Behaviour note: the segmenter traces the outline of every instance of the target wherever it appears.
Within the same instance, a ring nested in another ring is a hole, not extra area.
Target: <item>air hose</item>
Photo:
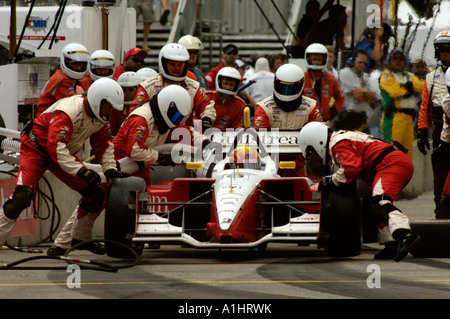
[[[119,269],[130,268],[136,265],[139,261],[140,257],[134,249],[119,242],[102,239],[98,239],[94,240],[91,240],[78,243],[67,250],[63,256],[53,256],[41,255],[24,258],[11,263],[6,263],[0,264],[0,270],[22,269],[43,269],[43,267],[16,267],[19,265],[32,261],[43,259],[61,260],[69,264],[78,264],[84,269],[112,272],[117,272]],[[84,259],[67,256],[71,251],[75,250],[80,246],[91,242],[106,242],[112,244],[121,246],[131,252],[134,258],[129,264],[119,266],[115,266],[109,263],[103,261]],[[30,252],[30,250],[24,249],[13,249],[22,252]]]

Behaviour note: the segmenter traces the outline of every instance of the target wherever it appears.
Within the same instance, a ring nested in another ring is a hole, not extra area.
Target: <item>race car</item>
[[[293,162],[279,161],[278,165],[262,141],[261,134],[252,128],[243,128],[235,134],[233,140],[224,151],[224,159],[210,162],[208,155],[201,163],[185,163],[186,169],[191,169],[190,176],[161,180],[147,187],[142,179],[134,177],[113,180],[109,189],[105,215],[105,234],[107,254],[112,257],[129,257],[129,251],[109,242],[119,242],[140,252],[146,243],[152,246],[174,244],[199,248],[232,249],[242,248],[264,250],[269,243],[296,243],[300,245],[316,244],[330,256],[354,256],[359,254],[361,249],[360,205],[355,185],[349,185],[331,193],[318,193],[316,182],[306,177],[280,177],[278,169],[292,167]],[[299,132],[290,132],[295,136]]]

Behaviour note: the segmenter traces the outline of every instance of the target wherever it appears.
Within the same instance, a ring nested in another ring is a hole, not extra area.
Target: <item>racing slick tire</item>
[[[320,227],[318,239],[319,248],[324,248],[328,257],[348,257],[360,255],[362,246],[361,231],[361,204],[356,183],[350,183],[327,190],[322,191],[321,198],[321,208]]]
[[[412,232],[420,236],[421,240],[417,246],[410,252],[414,257],[425,258],[450,258],[450,219],[438,219],[436,220],[411,220],[410,225]]]
[[[117,178],[112,180],[109,187],[105,211],[104,235],[106,240],[105,245],[107,255],[111,257],[122,258],[133,258],[132,252],[121,246],[114,243],[117,242],[133,249],[140,255],[142,252],[142,247],[133,247],[132,242],[132,238],[135,233],[137,213],[135,208],[137,201],[136,197],[138,192],[145,192],[146,188],[146,182],[141,178],[132,176],[125,178]]]

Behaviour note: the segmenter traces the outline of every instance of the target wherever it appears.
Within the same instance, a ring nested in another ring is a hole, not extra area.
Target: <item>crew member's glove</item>
[[[213,123],[211,119],[208,117],[203,117],[202,120],[202,131],[204,134],[206,130],[213,127]]]
[[[428,138],[428,130],[426,129],[418,129],[417,134],[417,146],[420,152],[424,155],[428,154],[427,153],[427,150],[430,150],[430,146]]]
[[[173,161],[170,153],[166,154],[167,153],[159,153],[157,161],[158,164],[162,166],[172,166],[172,167],[176,165]]]
[[[89,184],[90,185],[99,185],[101,182],[101,178],[99,174],[93,170],[85,168],[82,168],[78,171],[77,176],[79,177]]]
[[[108,181],[109,181],[114,178],[125,178],[131,176],[130,174],[120,171],[114,169],[110,169],[106,171],[105,170],[104,174],[107,180]]]
[[[328,176],[326,176],[319,182],[318,187],[318,191],[322,192],[322,191],[331,189],[337,186],[332,182],[332,176],[330,175]]]

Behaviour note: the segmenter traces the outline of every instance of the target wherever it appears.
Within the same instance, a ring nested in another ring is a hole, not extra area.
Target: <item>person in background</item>
[[[131,71],[135,72],[144,66],[145,62],[145,58],[148,57],[148,53],[140,48],[135,47],[127,51],[124,57],[123,63],[116,66],[115,71],[113,77],[114,80],[117,80],[121,74],[127,71]]]
[[[398,195],[408,184],[412,177],[414,169],[413,163],[407,155],[390,144],[376,139],[366,133],[355,131],[333,131],[323,123],[313,122],[305,125],[299,133],[299,146],[305,156],[306,163],[313,163],[325,166],[333,164],[337,166],[337,170],[330,175],[323,176],[319,183],[318,189],[320,192],[337,188],[345,184],[355,182],[360,178],[371,186],[371,198],[368,213],[375,217],[378,222],[379,242],[386,247],[375,255],[374,259],[393,259],[397,262],[403,260],[414,247],[420,242],[421,237],[411,231],[408,217],[393,204]]]
[[[255,64],[255,73],[249,78],[244,81],[244,84],[254,81],[254,83],[247,88],[247,92],[251,95],[254,100],[258,102],[263,100],[273,94],[273,88],[274,76],[276,75],[269,70],[269,61],[264,57],[259,57]]]
[[[239,128],[243,126],[243,112],[246,106],[246,104],[241,98],[237,96],[241,81],[241,74],[235,68],[229,67],[225,67],[218,71],[216,79],[216,90],[212,91],[206,91],[205,93],[210,99],[214,101],[214,105],[216,112],[216,119],[213,125],[216,128],[223,130],[227,128]]]
[[[215,88],[215,79],[217,74],[220,69],[226,66],[235,67],[235,62],[237,58],[238,53],[238,49],[236,45],[232,44],[228,44],[223,48],[222,61],[219,65],[211,69],[206,75],[207,85],[210,90],[214,90]]]
[[[390,143],[396,140],[409,150],[408,155],[412,159],[413,153],[414,131],[414,119],[417,113],[418,106],[415,95],[420,95],[424,87],[424,82],[413,74],[405,70],[408,63],[408,59],[405,53],[398,49],[394,49],[389,55],[387,59],[387,67],[380,76],[380,90],[382,105],[384,112],[381,122],[381,128],[384,141]]]
[[[376,93],[370,85],[369,75],[363,71],[368,61],[368,55],[363,49],[353,52],[352,56],[349,60],[350,65],[341,70],[339,76],[339,82],[345,96],[345,107],[339,114],[338,121],[334,127],[338,129],[351,130],[359,130],[364,132],[368,132],[367,113],[376,101]]]
[[[140,16],[142,16],[143,26],[143,36],[142,49],[145,51],[149,51],[150,49],[148,45],[148,38],[150,31],[151,25],[154,20],[155,15],[153,5],[153,1],[143,0],[129,0],[128,5],[136,10],[136,22]]]
[[[434,52],[435,59],[439,62],[434,69],[426,75],[425,86],[422,95],[422,99],[419,114],[417,134],[417,147],[422,154],[426,155],[430,148],[430,144],[428,140],[430,128],[432,131],[432,143],[433,151],[431,157],[434,179],[434,193],[435,211],[436,219],[450,218],[450,216],[439,214],[442,210],[440,209],[442,192],[443,186],[450,167],[450,148],[448,145],[441,143],[440,137],[443,124],[443,117],[442,102],[443,98],[447,96],[448,90],[444,80],[446,72],[450,65],[450,30],[446,30],[441,32],[434,38]]]
[[[447,87],[448,92],[447,96],[443,98],[442,102],[442,106],[444,114],[444,119],[443,128],[441,134],[441,143],[446,145],[450,145],[450,68],[447,68],[445,75],[445,83]],[[446,177],[441,196],[439,200],[438,210],[436,210],[436,216],[440,218],[450,218],[450,169]]]
[[[178,44],[183,45],[187,49],[189,53],[188,70],[194,74],[194,80],[200,83],[201,90],[208,90],[207,82],[205,76],[201,70],[197,67],[199,58],[200,51],[204,49],[204,46],[199,38],[191,35],[185,35],[179,39]]]
[[[357,43],[353,50],[354,51],[361,49],[365,50],[367,53],[369,58],[365,68],[363,72],[370,73],[376,64],[382,57],[387,55],[387,51],[389,46],[389,39],[394,36],[392,28],[387,23],[383,23],[382,27],[378,28],[367,28],[363,31],[364,39]]]
[[[304,95],[313,99],[316,100],[321,114],[324,121],[332,121],[344,107],[345,96],[339,85],[338,81],[331,73],[324,72],[328,58],[328,51],[325,46],[319,43],[315,43],[307,46],[305,53],[305,58],[308,69],[305,73],[305,84]]]
[[[130,106],[133,102],[136,95],[139,84],[143,81],[141,76],[136,72],[128,71],[123,73],[122,73],[117,81],[121,87],[124,93],[124,106],[123,110],[117,110],[115,109],[111,110],[110,121],[111,132],[112,136],[116,136],[123,122],[128,115]]]
[[[325,67],[324,71],[329,73],[333,75],[337,80],[338,78],[338,73],[336,69],[335,70],[336,56],[336,52],[333,46],[329,45],[328,45],[326,46],[325,46],[328,52],[326,68]]]
[[[322,20],[317,23],[310,29],[302,43],[304,47],[306,47],[313,43],[320,43],[324,45],[332,45],[336,48],[341,50],[345,49],[345,38],[344,40],[345,32],[345,28],[347,24],[347,18],[346,7],[340,4],[333,4],[330,9],[328,18]]]
[[[92,83],[92,81],[87,73],[90,55],[86,47],[78,43],[69,43],[62,48],[60,60],[60,67],[50,78],[46,84],[36,106],[34,118],[36,118],[48,108],[57,101],[63,98],[86,92]]]
[[[306,4],[305,8],[305,12],[298,24],[297,29],[296,36],[297,36],[295,52],[296,57],[303,57],[306,47],[303,42],[307,34],[312,27],[318,22],[325,12],[329,10],[334,0],[327,0],[321,10],[320,6],[320,2],[316,0],[309,0]]]

